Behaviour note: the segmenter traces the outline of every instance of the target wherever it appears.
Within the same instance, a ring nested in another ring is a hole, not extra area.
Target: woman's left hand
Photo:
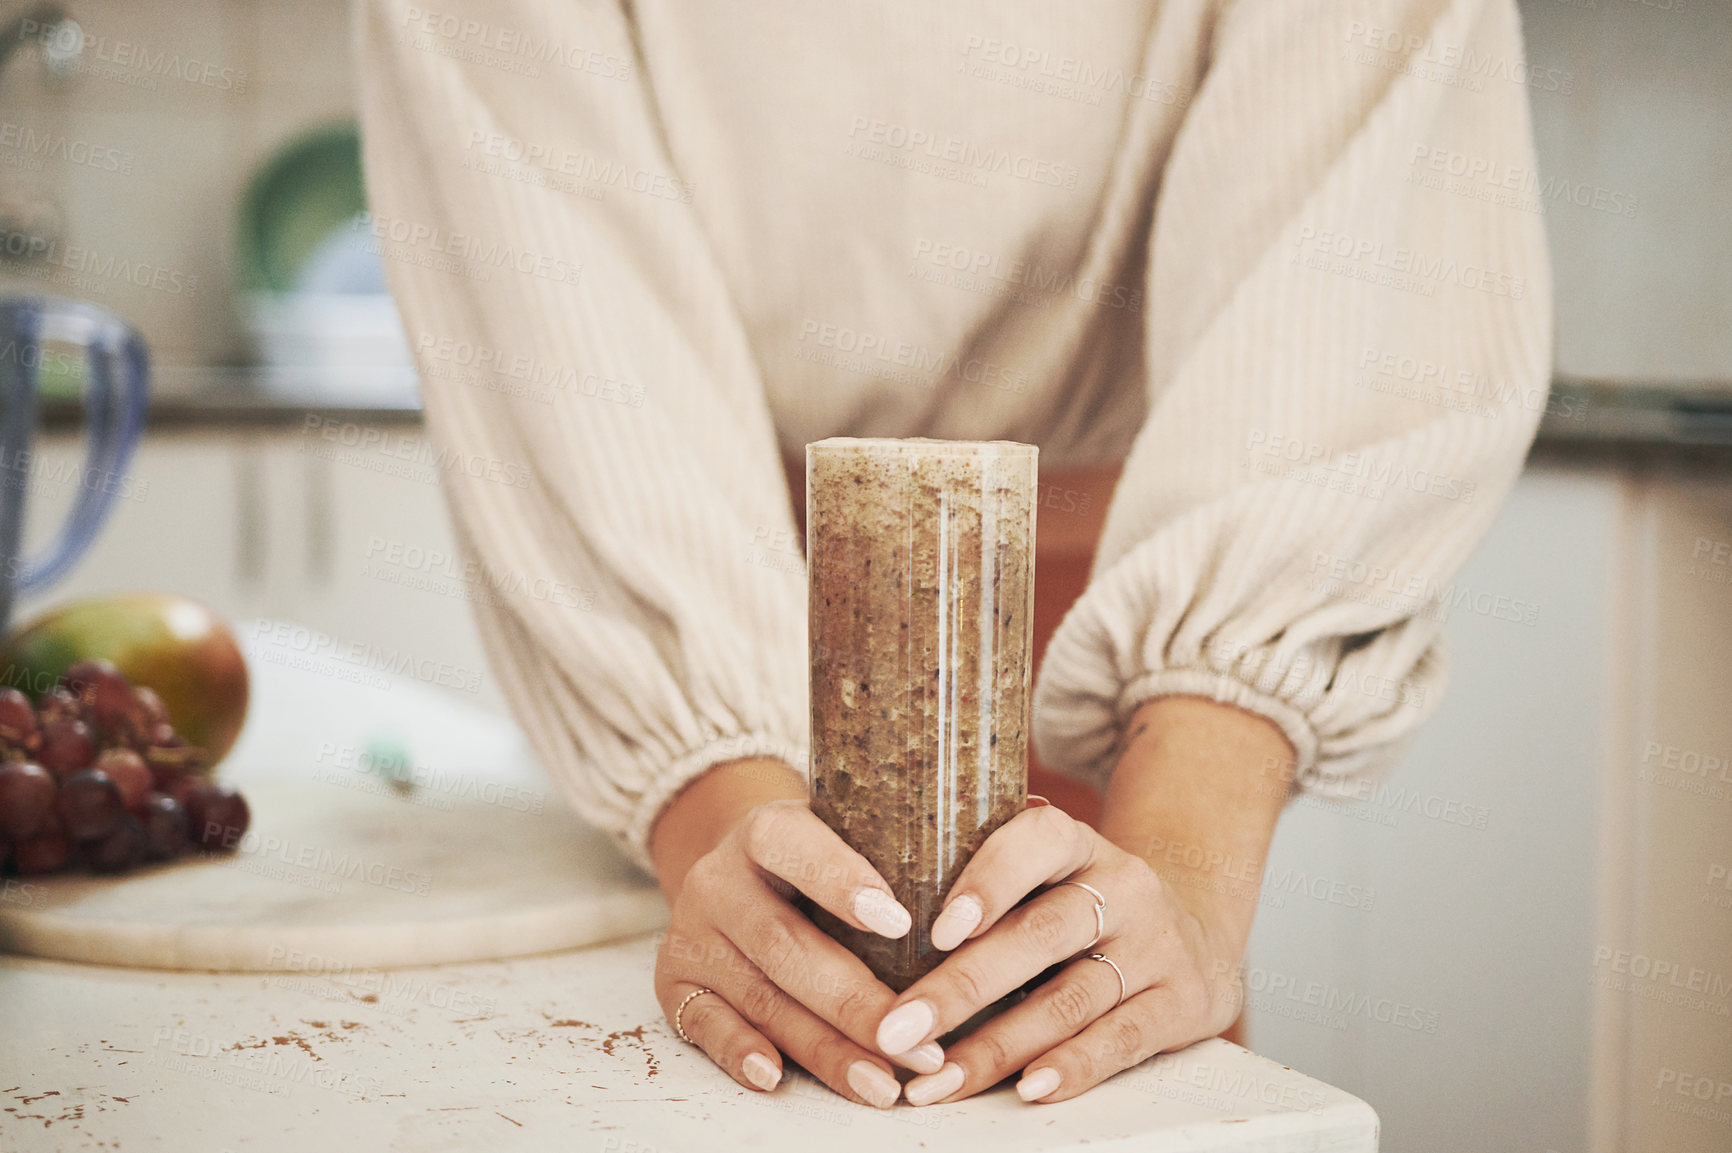
[[[1017,1091],[1027,1101],[1056,1102],[1071,1098],[1152,1055],[1221,1033],[1239,1014],[1239,956],[1226,956],[1217,932],[1179,901],[1150,865],[1052,805],[1039,805],[1014,816],[987,839],[952,887],[932,933],[934,946],[955,952],[898,997],[876,1032],[879,1049],[897,1055],[938,1037],[1056,963],[1075,958],[1023,999],[950,1047],[941,1070],[909,1081],[905,1097],[915,1105],[960,1100],[1024,1069]],[[1104,897],[1104,915],[1098,923],[1095,899],[1086,888],[1062,882],[1083,881]],[[1089,958],[1094,952],[1109,958],[1123,975],[1123,992],[1114,966]],[[1025,895],[1051,885],[1021,906]]]

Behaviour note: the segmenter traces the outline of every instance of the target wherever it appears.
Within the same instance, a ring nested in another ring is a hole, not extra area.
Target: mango
[[[18,688],[34,699],[53,687],[67,667],[84,660],[107,659],[136,686],[147,686],[161,696],[170,724],[187,743],[205,750],[204,765],[212,769],[234,745],[244,724],[250,687],[244,657],[229,624],[214,610],[190,598],[164,593],[130,593],[82,599],[44,612],[14,631],[0,651],[0,687]]]

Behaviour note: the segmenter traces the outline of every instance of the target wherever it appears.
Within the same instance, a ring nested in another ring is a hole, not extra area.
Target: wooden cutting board
[[[385,690],[364,689],[253,660],[253,708],[242,743],[222,767],[222,778],[243,790],[254,819],[233,855],[191,859],[115,877],[11,878],[0,900],[0,950],[71,961],[159,969],[235,971],[377,969],[504,958],[567,949],[639,934],[666,924],[666,906],[655,883],[631,865],[606,837],[579,820],[536,766],[511,722],[422,686],[398,683]],[[408,747],[422,786],[402,797],[357,754],[382,734]]]
[[[449,809],[321,782],[271,782],[246,789],[256,824],[230,856],[188,860],[119,877],[17,878],[0,910],[0,949],[42,957],[130,967],[203,970],[370,969],[501,958],[565,949],[640,933],[666,923],[666,907],[655,885],[632,868],[608,841],[559,805],[537,814],[474,800],[451,801]],[[377,786],[377,778],[356,776],[357,782]]]

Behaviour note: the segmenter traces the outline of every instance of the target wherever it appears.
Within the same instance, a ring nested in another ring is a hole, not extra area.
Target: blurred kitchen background
[[[1558,299],[1557,387],[1527,474],[1459,586],[1533,607],[1520,622],[1464,607],[1451,614],[1454,678],[1448,699],[1387,789],[1354,808],[1297,802],[1279,831],[1248,971],[1251,1046],[1373,1103],[1390,1151],[1722,1150],[1732,1146],[1732,1100],[1703,1101],[1676,1086],[1732,1083],[1732,425],[1732,5],[1723,0],[1525,0],[1530,61],[1567,83],[1530,87],[1543,178],[1588,191],[1545,201]],[[41,604],[112,589],[170,589],[203,599],[236,620],[270,617],[476,670],[485,664],[460,581],[436,580],[453,544],[432,467],[413,465],[420,435],[415,380],[362,227],[346,5],[336,0],[71,0],[65,5],[0,7],[0,290],[88,298],[136,324],[153,351],[153,411],[128,490],[85,562]],[[46,532],[75,496],[81,447],[77,401],[48,399],[30,486],[32,525]],[[459,697],[476,710],[505,711],[490,674]],[[47,153],[28,144],[47,137],[77,146]]]

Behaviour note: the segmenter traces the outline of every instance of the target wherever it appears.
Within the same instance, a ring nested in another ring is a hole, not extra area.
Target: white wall
[[[1530,63],[1542,70],[1539,82],[1528,84],[1542,181],[1536,198],[1543,206],[1552,248],[1558,309],[1557,364],[1562,372],[1600,378],[1717,380],[1732,385],[1732,214],[1732,150],[1727,144],[1732,115],[1732,5],[1723,0],[1521,0]]]
[[[226,364],[247,355],[247,344],[236,308],[234,258],[241,193],[255,168],[292,136],[327,121],[354,116],[354,78],[350,60],[347,0],[80,0],[67,6],[90,38],[81,69],[59,83],[47,83],[34,42],[15,53],[0,81],[0,120],[102,151],[103,165],[35,164],[17,148],[0,148],[0,228],[17,229],[28,221],[49,222],[63,244],[80,246],[102,261],[141,263],[176,274],[160,288],[100,275],[73,279],[68,270],[0,264],[0,289],[52,293],[92,300],[126,317],[143,332],[158,366]],[[187,68],[191,81],[172,69],[173,60],[211,66]],[[7,2],[0,9],[16,17],[26,5]]]

